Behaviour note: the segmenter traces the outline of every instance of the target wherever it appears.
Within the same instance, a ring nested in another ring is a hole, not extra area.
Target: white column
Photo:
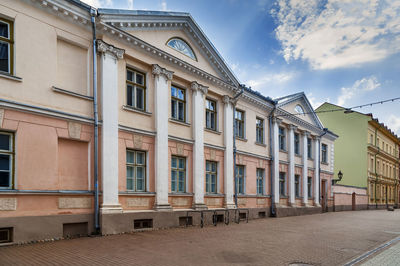
[[[314,181],[314,205],[316,206],[320,206],[319,199],[320,177],[319,169],[320,165],[319,166],[320,156],[320,144],[319,146],[320,138],[318,137],[317,136],[314,140],[314,151],[315,149],[314,156]]]
[[[168,190],[169,186],[168,181],[169,174],[168,133],[168,118],[170,102],[169,101],[169,91],[168,81],[172,80],[173,72],[167,70],[156,64],[153,67],[152,72],[154,76],[154,81],[155,89],[154,93],[155,119],[155,127],[157,131],[155,142],[155,185],[156,191],[155,210],[171,210],[171,207],[168,201]]]
[[[193,152],[193,171],[194,185],[193,189],[194,193],[193,209],[207,209],[207,207],[204,203],[205,171],[204,170],[205,161],[204,158],[204,130],[205,122],[204,124],[205,108],[205,96],[207,93],[207,87],[201,85],[196,82],[191,83],[192,92],[193,120],[192,119],[193,129],[193,137],[194,141]]]
[[[98,39],[97,45],[97,49],[101,54],[101,108],[102,120],[101,143],[102,153],[101,157],[102,175],[102,198],[101,213],[106,213],[121,212],[122,208],[118,199],[118,168],[119,164],[118,157],[118,74],[118,59],[123,59],[124,50],[117,48]]]
[[[283,120],[277,118],[273,118],[273,141],[272,145],[273,155],[272,154],[273,160],[273,174],[271,187],[273,188],[273,197],[272,201],[277,205],[279,205],[280,198],[279,183],[279,125],[282,121]]]
[[[295,183],[295,159],[294,152],[295,154],[294,147],[295,143],[294,142],[294,130],[298,129],[297,128],[296,126],[290,124],[289,129],[289,167],[288,171],[289,177],[289,204],[292,206],[296,205],[295,204],[295,187],[294,189]]]
[[[304,131],[303,134],[303,152],[302,159],[303,169],[302,173],[303,187],[303,203],[306,207],[308,204],[308,188],[307,184],[308,176],[308,159],[307,140],[310,135],[310,133],[306,131]]]
[[[224,162],[224,179],[225,201],[225,208],[235,208],[235,205],[233,197],[234,193],[234,171],[233,166],[234,168],[233,155],[233,104],[229,96],[225,95],[223,98],[224,102],[224,141],[225,145]]]

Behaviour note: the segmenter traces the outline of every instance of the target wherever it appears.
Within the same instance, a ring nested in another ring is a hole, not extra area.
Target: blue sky
[[[129,9],[174,11],[189,12],[215,46],[241,82],[266,95],[274,98],[293,93],[304,91],[315,108],[326,101],[346,107],[350,107],[400,96],[400,0],[362,0],[358,1],[330,0],[317,1],[287,0],[220,0],[216,1],[206,0],[191,1],[175,0],[83,0],[89,4],[98,7]],[[400,136],[400,101],[355,110],[366,113],[372,113]]]

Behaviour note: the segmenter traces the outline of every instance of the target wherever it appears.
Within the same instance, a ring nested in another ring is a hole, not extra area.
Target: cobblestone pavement
[[[0,265],[288,265],[292,263],[305,263],[315,265],[340,265],[400,235],[400,210],[389,212],[385,210],[368,211],[342,212],[283,218],[269,218],[250,221],[246,223],[212,226],[203,228],[196,227],[154,231],[94,238],[84,238],[19,246],[0,247]]]
[[[366,261],[366,262],[362,264],[360,265],[367,266],[377,266],[375,265],[384,266],[396,266],[400,265],[400,242],[397,242],[397,244],[395,244],[377,255]]]

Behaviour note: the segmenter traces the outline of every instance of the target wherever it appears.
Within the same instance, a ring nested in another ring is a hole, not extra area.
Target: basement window
[[[153,220],[151,219],[136,219],[138,220],[134,220],[134,229],[140,229],[153,228]]]
[[[8,243],[13,242],[13,228],[0,228],[0,243]]]

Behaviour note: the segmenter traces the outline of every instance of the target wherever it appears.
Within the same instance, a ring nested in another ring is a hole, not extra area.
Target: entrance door
[[[353,211],[356,210],[356,194],[354,191],[352,194],[352,209]]]
[[[327,212],[327,195],[326,184],[326,180],[320,180],[322,181],[321,184],[321,202],[322,212]]]

